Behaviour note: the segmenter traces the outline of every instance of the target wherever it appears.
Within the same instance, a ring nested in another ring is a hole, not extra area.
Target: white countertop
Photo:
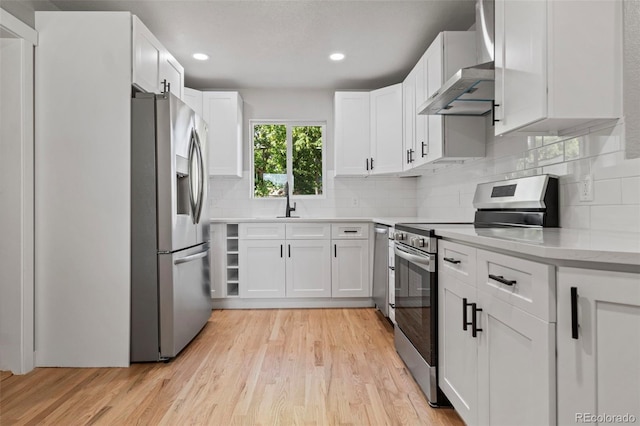
[[[334,223],[343,222],[370,222],[372,221],[371,217],[292,217],[288,218],[284,217],[271,217],[273,218],[265,217],[260,218],[258,217],[246,217],[242,218],[211,218],[209,222],[214,223],[277,223],[300,222],[336,222]]]
[[[389,226],[393,226],[397,223],[427,223],[431,221],[427,218],[423,218],[412,216],[407,217],[326,217],[296,217],[286,218],[260,217],[230,218],[211,218],[210,223],[240,223],[263,222],[278,222],[283,223],[295,221],[302,222],[367,222],[380,223]]]
[[[476,228],[472,225],[432,225],[438,236],[448,239],[511,252],[522,255],[528,255],[552,260],[567,261],[596,262],[640,266],[640,233],[599,231],[559,228],[534,229],[528,228]],[[366,222],[379,223],[390,226],[400,223],[427,223],[434,222],[426,217],[340,217],[266,218],[211,218],[212,223],[282,222]]]
[[[640,234],[636,233],[599,231],[558,228],[535,229],[525,228],[475,228],[471,225],[459,225],[451,227],[444,226],[434,226],[437,235],[447,239],[455,240],[518,253],[544,258],[560,260],[609,263],[632,265],[640,265]]]

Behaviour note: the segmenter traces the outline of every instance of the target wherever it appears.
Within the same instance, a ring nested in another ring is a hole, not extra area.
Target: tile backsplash
[[[380,177],[375,176],[365,177],[334,178],[334,170],[327,170],[325,194],[323,198],[295,200],[298,209],[291,214],[305,218],[322,217],[365,217],[414,216],[416,212],[416,178]],[[249,217],[270,218],[284,215],[286,201],[282,199],[250,199],[250,179],[249,172],[245,170],[242,178],[211,177],[209,189],[209,216],[213,218]]]
[[[472,221],[474,213],[472,201],[475,188],[478,183],[495,181],[544,173],[559,176],[560,182],[561,226],[567,228],[640,232],[640,159],[624,160],[624,123],[609,123],[567,136],[532,136],[520,133],[496,138],[488,137],[486,158],[425,172],[417,181],[417,215],[436,220]],[[579,201],[579,183],[589,174],[593,179],[593,201]]]

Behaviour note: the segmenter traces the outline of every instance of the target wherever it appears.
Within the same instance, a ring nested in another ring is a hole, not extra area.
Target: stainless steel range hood
[[[480,116],[491,112],[493,106],[494,90],[494,7],[493,0],[477,0],[476,7],[476,48],[479,65],[460,69],[435,93],[424,103],[418,109],[418,114],[427,115],[453,115]]]

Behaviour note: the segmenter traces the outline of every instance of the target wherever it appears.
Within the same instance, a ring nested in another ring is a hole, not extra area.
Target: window
[[[253,198],[276,198],[285,196],[285,183],[289,183],[290,195],[301,196],[322,196],[324,188],[324,141],[325,123],[289,122],[284,121],[276,122],[264,122],[252,121],[252,142]]]

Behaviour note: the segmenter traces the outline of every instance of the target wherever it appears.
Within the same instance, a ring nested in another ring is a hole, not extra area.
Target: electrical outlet
[[[359,205],[359,199],[357,197],[353,197],[351,201],[351,206],[354,207],[358,207]]]
[[[592,175],[589,174],[583,177],[579,184],[579,197],[580,201],[588,202],[589,201],[593,201],[593,182]]]

